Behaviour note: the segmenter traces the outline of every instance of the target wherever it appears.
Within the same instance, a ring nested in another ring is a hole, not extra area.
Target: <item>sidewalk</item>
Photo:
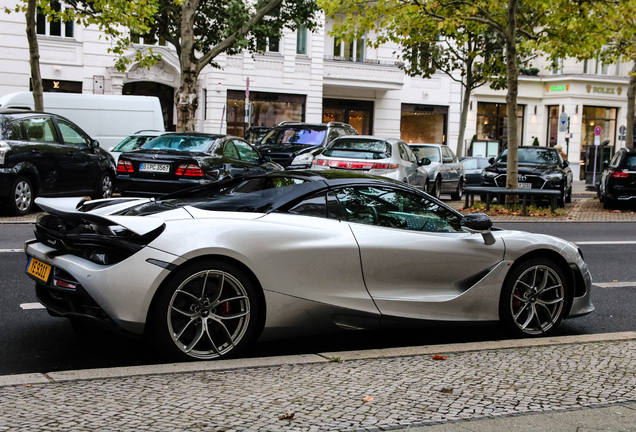
[[[379,431],[403,429],[414,431],[530,431],[636,430],[636,332],[403,348],[254,359],[245,359],[10,376],[0,377],[0,431],[269,431]]]

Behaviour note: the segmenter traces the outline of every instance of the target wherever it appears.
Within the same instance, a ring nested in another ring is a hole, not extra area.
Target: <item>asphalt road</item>
[[[0,224],[0,329],[0,375],[150,364],[163,362],[143,340],[129,340],[94,330],[84,337],[75,334],[69,322],[64,319],[50,317],[44,309],[29,309],[36,301],[31,280],[24,274],[25,254],[11,250],[21,250],[25,239],[32,237],[33,226],[29,225]],[[349,332],[333,335],[258,343],[245,356],[266,356],[348,350],[437,344],[441,343],[497,340],[507,337],[495,326],[473,326],[450,328],[428,328],[367,332]],[[526,224],[496,224],[500,227],[555,235],[577,242],[600,242],[604,244],[584,244],[580,245],[596,283],[614,282],[636,282],[636,266],[632,265],[636,245],[636,223],[540,223]],[[558,334],[564,335],[627,331],[636,330],[636,285],[608,288],[594,287],[593,300],[597,310],[589,316],[563,322]],[[634,244],[608,244],[633,240]]]

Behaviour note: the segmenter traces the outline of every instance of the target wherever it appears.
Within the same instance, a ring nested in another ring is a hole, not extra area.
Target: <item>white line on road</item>
[[[20,306],[23,310],[36,309],[43,309],[45,308],[42,304],[38,303],[23,303],[25,304],[20,304]]]
[[[636,241],[581,241],[579,242],[574,242],[575,244],[580,245],[623,245],[636,244]]]
[[[593,283],[594,286],[602,288],[626,287],[636,287],[636,282],[606,282],[604,283]]]
[[[24,252],[24,249],[0,249],[0,253],[9,253],[20,252]]]

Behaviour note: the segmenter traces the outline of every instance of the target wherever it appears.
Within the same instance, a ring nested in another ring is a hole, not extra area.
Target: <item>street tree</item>
[[[29,48],[29,59],[35,111],[43,112],[43,88],[40,70],[39,57],[39,49],[36,31],[37,14],[42,14],[49,21],[67,22],[74,21],[86,26],[95,25],[104,33],[106,39],[111,40],[113,44],[108,51],[121,56],[130,44],[127,36],[130,30],[137,33],[149,31],[157,9],[155,0],[140,0],[132,1],[112,0],[64,1],[66,7],[62,7],[58,0],[20,0],[13,9],[5,8],[6,13],[24,13],[26,20],[26,31]],[[139,55],[139,59],[142,63],[149,64],[154,61],[152,56]]]
[[[518,151],[517,98],[520,67],[525,59],[544,45],[546,41],[564,33],[566,28],[570,28],[569,39],[576,39],[570,46],[561,45],[559,49],[565,55],[571,55],[582,49],[579,47],[586,44],[588,38],[584,37],[582,30],[593,15],[595,6],[603,2],[594,0],[413,0],[377,0],[370,4],[363,0],[321,0],[320,3],[328,14],[344,13],[350,26],[358,27],[358,31],[375,30],[383,26],[387,19],[374,21],[366,16],[370,7],[383,9],[389,14],[401,9],[407,10],[419,14],[429,27],[435,26],[449,35],[468,23],[475,23],[487,26],[504,40],[506,71],[506,95],[508,132],[507,153],[507,189],[518,189]]]

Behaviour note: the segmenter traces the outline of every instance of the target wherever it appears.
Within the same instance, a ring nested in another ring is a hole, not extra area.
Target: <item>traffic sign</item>
[[[626,134],[626,130],[627,130],[625,126],[623,125],[624,126],[620,126],[619,130],[619,134],[621,135],[625,135]]]
[[[567,132],[568,128],[568,114],[564,112],[560,114],[559,119],[559,132]]]
[[[600,144],[600,135],[599,137],[598,135],[594,137],[594,144],[595,146],[599,146]]]
[[[600,136],[602,134],[602,130],[601,126],[596,126],[594,130],[594,134],[597,136]]]

